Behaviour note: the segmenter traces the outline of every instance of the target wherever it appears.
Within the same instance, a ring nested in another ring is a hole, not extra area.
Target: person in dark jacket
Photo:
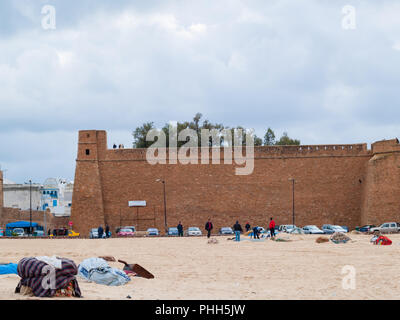
[[[181,237],[183,236],[183,227],[181,223],[181,221],[179,221],[179,223],[177,227],[178,231],[178,236]]]
[[[211,234],[211,230],[213,229],[213,225],[210,219],[210,217],[205,225],[205,229],[207,232],[207,237],[210,238]]]
[[[101,225],[98,227],[98,238],[102,239],[104,230]]]
[[[259,236],[259,230],[257,226],[253,228],[253,235],[254,239],[260,239]]]
[[[105,230],[105,234],[106,238],[109,238],[110,236],[110,228],[107,223]]]
[[[251,228],[250,224],[249,223],[248,221],[245,226],[246,230],[247,233]]]
[[[241,226],[237,220],[235,224],[233,227],[233,229],[235,233],[235,241],[240,241],[240,233],[243,231]]]

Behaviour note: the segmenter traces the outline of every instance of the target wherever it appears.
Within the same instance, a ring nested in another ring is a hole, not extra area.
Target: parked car
[[[68,237],[79,237],[80,235],[80,233],[78,233],[72,230],[68,230]]]
[[[362,232],[366,233],[364,232],[368,233],[372,227],[373,228],[377,226],[374,225],[365,225],[363,226],[355,229],[358,231]]]
[[[201,236],[202,234],[201,230],[197,227],[189,227],[186,231],[186,235],[189,236]]]
[[[376,227],[370,228],[369,233],[375,233],[373,232],[378,231],[381,233],[396,233],[400,231],[400,227],[399,223],[393,222],[386,222],[388,223],[384,223],[378,227]]]
[[[349,232],[349,228],[346,226],[341,226],[341,228],[342,228],[347,232]]]
[[[332,234],[336,232],[346,233],[347,231],[341,227],[337,225],[326,224],[322,226],[322,231],[326,234]]]
[[[92,239],[99,238],[98,232],[98,228],[92,228],[90,232],[89,237]],[[106,236],[105,232],[103,232],[103,234],[102,238],[105,238]]]
[[[222,235],[230,235],[234,234],[234,233],[231,227],[222,227],[221,229],[220,227],[219,234]]]
[[[121,229],[131,229],[132,232],[136,232],[136,227],[134,226],[121,226],[116,228],[116,231],[117,235],[118,233]]]
[[[134,236],[134,233],[131,228],[122,228],[122,230],[121,228],[117,234],[118,236],[123,237],[128,236],[126,237],[130,236]]]
[[[177,228],[175,227],[170,227],[168,230],[168,236],[178,236],[179,233]]]
[[[323,231],[316,226],[314,225],[307,225],[302,228],[305,234],[324,234],[324,231]]]
[[[33,235],[37,237],[41,237],[45,236],[45,235],[43,230],[37,230],[33,232]]]
[[[147,231],[147,235],[150,236],[158,236],[159,234],[159,230],[156,228],[148,228]]]
[[[283,232],[291,233],[289,232],[297,227],[294,225],[280,225],[278,231]]]
[[[25,232],[23,228],[15,228],[12,230],[12,234],[13,236],[22,237],[26,236]]]
[[[2,228],[0,228],[0,237],[3,237],[4,235],[4,229]]]

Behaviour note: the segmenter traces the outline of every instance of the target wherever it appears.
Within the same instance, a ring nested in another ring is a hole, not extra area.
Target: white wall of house
[[[25,185],[19,184],[4,184],[3,187],[4,203],[4,207],[17,208],[24,210],[30,210],[30,189],[29,185],[23,184]],[[32,201],[32,210],[41,210],[41,200],[40,185],[32,185],[31,193]]]

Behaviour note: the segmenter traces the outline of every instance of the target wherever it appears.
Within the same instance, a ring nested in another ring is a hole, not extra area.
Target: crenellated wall
[[[107,136],[105,131],[79,131],[79,139],[71,219],[74,223],[74,229],[84,234],[108,222],[113,231],[119,225],[136,225],[140,231],[154,226],[164,231],[164,214],[163,179],[166,187],[167,217],[167,226],[176,226],[180,219],[185,227],[196,226],[203,228],[206,218],[211,217],[217,230],[223,226],[231,226],[236,220],[264,226],[272,215],[278,224],[292,223],[292,184],[289,178],[295,178],[295,223],[299,225],[332,223],[352,227],[365,223],[379,223],[385,220],[399,220],[400,210],[398,197],[400,184],[399,169],[399,144],[396,139],[374,143],[369,151],[366,144],[256,147],[254,153],[254,170],[252,174],[241,176],[235,175],[236,164],[224,164],[224,149],[220,152],[221,164],[183,164],[152,165],[146,162],[146,149],[107,149]],[[128,206],[128,201],[146,200],[147,207],[137,209]],[[198,159],[203,150],[199,149]]]

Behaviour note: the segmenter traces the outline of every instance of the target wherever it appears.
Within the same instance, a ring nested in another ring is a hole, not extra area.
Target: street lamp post
[[[295,225],[295,203],[294,199],[295,185],[295,180],[294,178],[290,178],[289,181],[292,181],[292,215],[293,225]]]
[[[30,226],[29,235],[32,236],[32,182],[33,181],[29,180],[30,187],[29,191],[30,189]]]

